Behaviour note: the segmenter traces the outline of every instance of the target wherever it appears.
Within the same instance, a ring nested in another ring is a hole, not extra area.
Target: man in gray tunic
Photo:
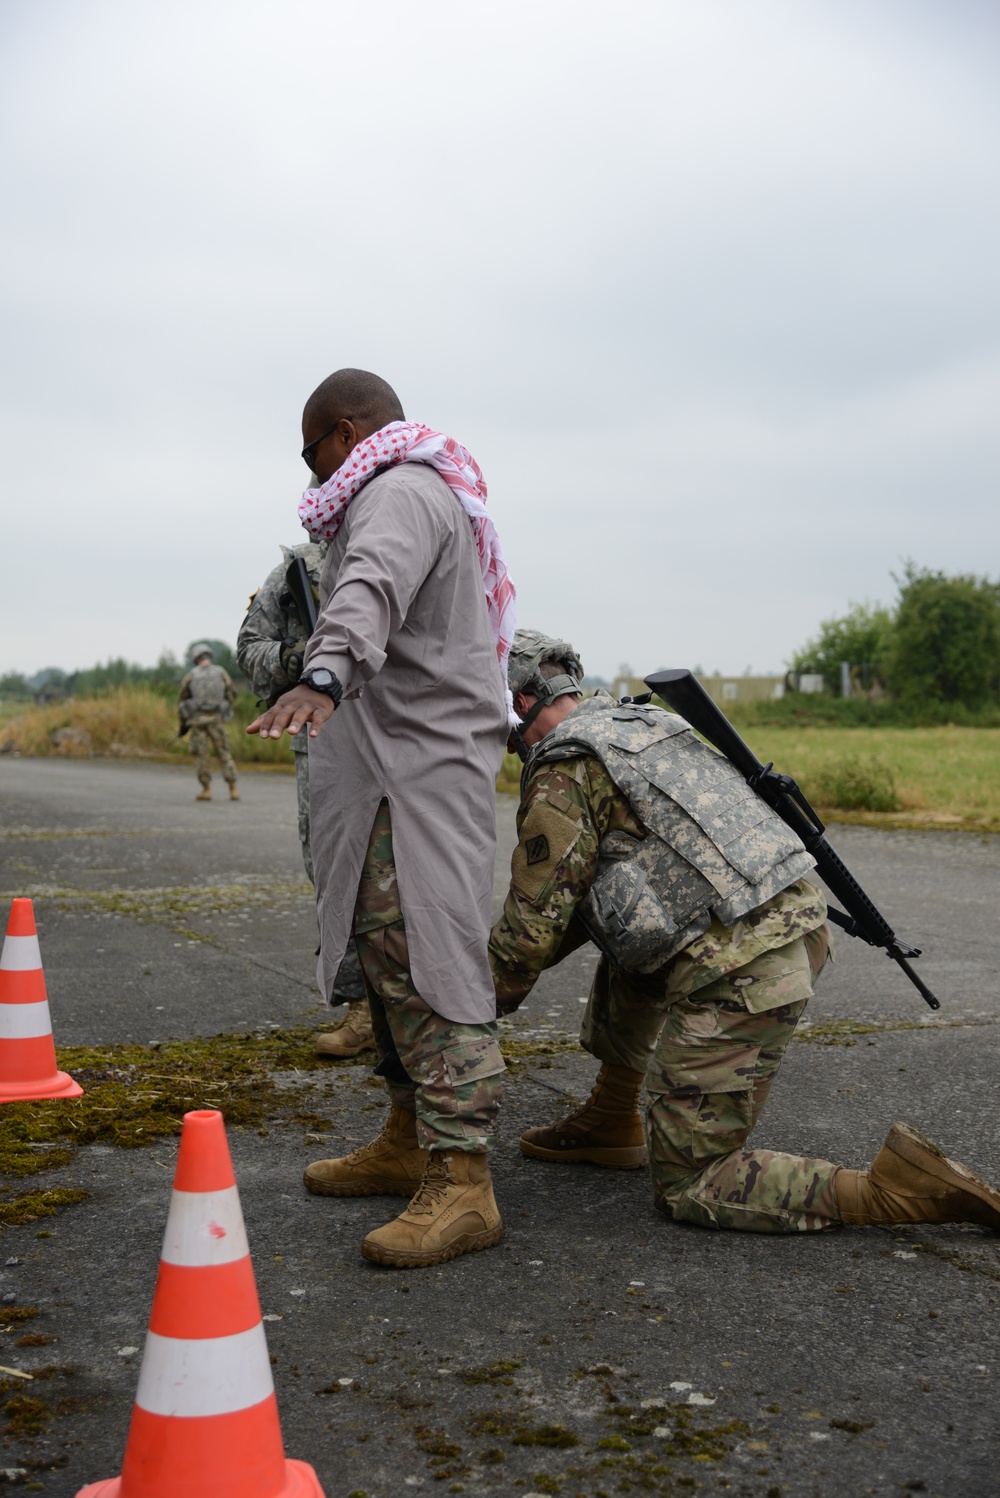
[[[342,1159],[318,1162],[305,1172],[308,1189],[326,1195],[392,1194],[413,1197],[405,1212],[364,1239],[364,1257],[398,1267],[431,1265],[498,1242],[502,1232],[487,1166],[504,1066],[495,1034],[495,1001],[487,949],[495,850],[495,783],[508,735],[508,700],[501,665],[512,634],[512,590],[483,500],[485,487],[471,457],[452,440],[405,420],[398,399],[385,381],[361,371],[342,370],[311,395],[303,416],[304,456],[321,484],[306,494],[300,512],[312,536],[331,540],[321,579],[321,611],[300,682],[249,728],[272,738],[309,726],[312,841],[321,932],[320,987],[330,994],[353,927],[369,995],[382,1075],[390,1088],[391,1114],[379,1138]]]
[[[309,620],[302,617],[288,577],[296,558],[304,562],[316,601],[319,595],[319,580],[327,545],[306,542],[295,547],[281,546],[283,560],[270,571],[261,587],[252,595],[236,643],[237,659],[256,693],[270,705],[298,681],[303,667],[305,650],[310,631]],[[337,1058],[352,1057],[373,1044],[371,1020],[356,947],[352,936],[338,973],[331,1003],[348,1003],[346,1019],[333,1030],[316,1036],[316,1053]],[[299,833],[305,870],[310,882],[315,884],[310,839],[308,734],[303,729],[291,739],[295,762]]]

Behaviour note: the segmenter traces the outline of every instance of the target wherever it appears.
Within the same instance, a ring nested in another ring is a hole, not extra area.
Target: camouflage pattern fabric
[[[288,587],[286,575],[289,564],[298,556],[304,560],[317,604],[319,595],[319,579],[326,550],[326,544],[305,543],[294,547],[282,547],[283,560],[269,572],[263,584],[251,598],[237,638],[237,660],[251,682],[254,691],[269,704],[295,684],[281,665],[282,648],[288,642],[299,655],[304,653],[307,637],[307,625],[299,616]]]
[[[626,972],[601,959],[581,1026],[581,1044],[599,1060],[647,1074],[647,1139],[655,1201],[677,1218],[710,1226],[774,1232],[805,1231],[831,1226],[839,1220],[833,1190],[834,1164],[744,1147],[762,1108],[787,1045],[830,950],[824,897],[807,879],[801,879],[728,928],[717,920],[654,973]],[[584,756],[540,765],[524,783],[518,817],[519,842],[512,859],[512,880],[503,915],[491,932],[490,955],[501,1013],[516,1009],[541,973],[588,938],[578,913],[597,872],[601,842],[614,832],[642,839],[645,827],[598,759]]]
[[[521,784],[524,792],[538,766],[584,755],[598,761],[643,827],[640,839],[620,831],[602,838],[599,867],[580,909],[596,943],[623,969],[652,972],[708,929],[714,917],[728,928],[812,870],[815,861],[789,827],[749,787],[730,761],[699,740],[683,719],[658,709],[593,698],[583,701],[530,751]]]
[[[511,883],[501,919],[492,928],[489,947],[499,1014],[516,1010],[543,971],[591,938],[579,915],[598,872],[602,846],[620,834],[635,842],[646,837],[646,829],[599,759],[588,755],[539,765],[524,783],[517,819],[519,841],[512,857]],[[826,909],[822,895],[809,881],[802,878],[728,928],[714,918],[703,933],[643,983],[639,973],[629,972],[620,985],[640,995],[639,1006],[689,993],[765,952],[824,926]],[[756,991],[753,1003],[767,1008],[764,990]]]
[[[270,704],[295,684],[282,665],[281,658],[285,645],[302,656],[307,642],[307,625],[299,616],[285,576],[290,562],[298,556],[304,560],[317,604],[319,595],[319,580],[327,544],[304,543],[293,547],[281,547],[283,560],[269,572],[262,586],[252,595],[237,638],[236,657],[259,697]],[[298,831],[305,871],[310,883],[315,884],[310,838],[310,821],[307,729],[290,738],[295,760]],[[354,939],[348,944],[334,987],[332,1002],[338,1003],[364,997],[366,992]]]
[[[190,751],[196,758],[196,771],[199,782],[207,789],[211,782],[213,748],[218,757],[222,775],[226,783],[231,786],[236,783],[237,773],[230,749],[226,729],[223,723],[214,715],[201,714],[190,720]]]
[[[232,714],[232,707],[236,694],[232,680],[223,668],[212,663],[208,663],[195,666],[185,674],[180,684],[179,695],[180,714],[183,721],[191,722],[198,715],[209,715],[226,721]]]
[[[483,1153],[493,1146],[504,1068],[494,1024],[459,1024],[437,1015],[416,989],[409,968],[409,957],[396,877],[388,801],[383,800],[378,809],[361,875],[355,913],[354,932],[380,1059],[396,1063],[386,1084],[393,1101],[416,1113],[418,1138],[422,1147]],[[410,1080],[404,1082],[396,1069],[400,1065]]]
[[[298,833],[302,851],[304,869],[311,884],[315,883],[310,841],[310,816],[309,793],[308,755],[307,744],[304,751],[295,753],[295,765]],[[292,739],[298,739],[304,736],[303,730]]]
[[[838,1167],[829,1161],[746,1147],[747,1140],[760,1115],[788,1043],[811,992],[811,970],[805,941],[801,938],[787,947],[767,954],[668,1006],[647,1079],[646,1128],[654,1201],[676,1219],[716,1228],[781,1233],[822,1230],[840,1222],[833,1182]],[[747,1008],[746,994],[758,982],[777,998],[783,988],[788,1002],[756,1013]]]

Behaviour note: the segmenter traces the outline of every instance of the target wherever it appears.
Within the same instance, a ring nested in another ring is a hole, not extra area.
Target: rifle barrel
[[[825,837],[825,828],[794,781],[765,767],[689,669],[660,670],[644,679],[647,686],[726,757],[768,805],[794,830],[816,862],[816,871],[848,912],[848,919],[837,913],[831,917],[852,935],[859,936],[873,946],[881,947],[897,962],[932,1009],[939,1009],[940,1003],[910,966],[906,958],[920,953],[898,940],[893,930]]]

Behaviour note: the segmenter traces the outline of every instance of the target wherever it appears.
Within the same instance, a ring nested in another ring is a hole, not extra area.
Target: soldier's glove
[[[296,684],[300,677],[304,662],[304,654],[301,642],[293,639],[284,639],[279,654],[279,663],[290,685]]]

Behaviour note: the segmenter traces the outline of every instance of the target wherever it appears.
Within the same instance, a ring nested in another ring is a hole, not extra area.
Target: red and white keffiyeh
[[[514,713],[510,690],[506,688],[508,659],[515,629],[515,591],[507,570],[497,531],[484,503],[488,492],[480,468],[468,451],[454,439],[416,422],[394,421],[355,445],[345,463],[320,487],[305,491],[297,512],[303,525],[314,541],[332,540],[342,523],[350,502],[377,470],[403,462],[422,462],[435,468],[448,484],[472,522],[501,674],[505,686],[509,721],[513,727],[519,721]]]

